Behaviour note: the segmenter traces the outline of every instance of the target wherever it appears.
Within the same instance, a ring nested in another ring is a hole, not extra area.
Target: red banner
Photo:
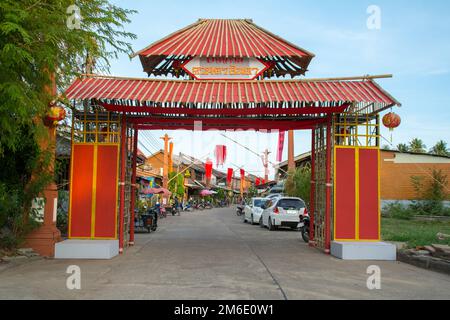
[[[205,164],[205,172],[206,180],[210,180],[212,176],[212,173],[213,165],[212,161],[208,160],[207,160]]]
[[[279,134],[278,144],[277,155],[277,162],[281,162],[282,160],[283,152],[285,137],[285,131],[280,131]]]
[[[227,153],[227,147],[224,145],[217,145],[215,150],[216,162],[217,168],[219,165],[223,166],[224,162],[225,164]]]
[[[227,175],[227,185],[230,186],[232,182],[232,179],[234,171],[232,168],[228,168]]]

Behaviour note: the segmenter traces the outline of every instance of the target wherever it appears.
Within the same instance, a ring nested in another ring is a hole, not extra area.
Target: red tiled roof
[[[172,63],[176,60],[184,61],[188,58],[193,56],[206,57],[248,57],[261,58],[267,61],[272,61],[276,66],[274,71],[276,75],[283,75],[287,74],[296,75],[304,74],[310,62],[315,55],[281,38],[258,26],[248,19],[200,19],[195,23],[175,32],[140,51],[134,55],[139,55],[145,71],[151,74],[162,74],[173,73]]]
[[[372,80],[355,80],[351,81],[327,80],[298,80],[276,81],[185,81],[150,79],[141,79],[93,76],[87,78],[75,80],[65,93],[67,98],[79,100],[88,99],[96,99],[108,104],[123,105],[139,108],[144,106],[148,107],[155,103],[182,104],[249,104],[281,103],[285,102],[313,104],[326,107],[333,104],[354,103],[372,103],[379,104],[381,108],[400,104]],[[178,106],[179,113],[182,113],[183,106]]]

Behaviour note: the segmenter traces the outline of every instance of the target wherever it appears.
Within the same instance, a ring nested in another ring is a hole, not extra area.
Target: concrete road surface
[[[242,218],[237,216],[232,208],[187,213],[161,220],[158,232],[150,234],[138,234],[136,246],[129,249],[122,255],[110,261],[86,261],[40,260],[31,262],[0,272],[0,299],[450,299],[450,277],[397,262],[363,262],[341,261],[308,247],[301,239],[297,231],[277,231],[273,232],[243,223]],[[66,270],[69,265],[78,265],[81,269],[81,290],[68,290],[66,286],[67,277]],[[368,277],[367,268],[371,265],[378,265],[381,269],[381,290],[368,290],[366,283]]]

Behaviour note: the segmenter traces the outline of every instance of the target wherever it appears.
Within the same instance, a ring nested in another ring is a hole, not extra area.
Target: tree
[[[0,5],[0,153],[1,155],[6,145],[13,149],[21,137],[18,128],[24,125],[35,126],[34,119],[43,115],[49,102],[53,99],[43,88],[51,83],[50,73],[57,73],[56,80],[59,88],[63,88],[83,71],[82,65],[88,55],[97,62],[98,67],[106,71],[109,66],[109,59],[117,57],[119,53],[131,53],[131,46],[125,39],[134,39],[135,35],[122,31],[123,23],[129,23],[128,15],[134,12],[114,6],[106,0],[49,0],[45,1],[29,0],[1,0]],[[82,18],[78,29],[72,10],[75,2]]]
[[[431,148],[430,153],[434,155],[445,156],[450,156],[450,151],[447,147],[447,143],[445,141],[441,140],[440,140]]]
[[[288,176],[285,183],[285,191],[288,196],[298,197],[302,198],[309,206],[310,201],[311,175],[311,169],[308,167],[300,167],[294,171],[292,170],[288,172]]]
[[[183,174],[179,174],[176,172],[170,172],[168,178],[169,176],[169,183],[168,187],[170,192],[172,192],[173,196],[176,196],[183,199],[185,191],[184,182],[184,176]]]
[[[421,139],[417,138],[413,138],[409,144],[410,153],[411,152],[416,153],[426,153],[426,146]]]
[[[21,216],[24,217],[31,204],[29,199],[34,199],[41,193],[49,179],[41,168],[47,168],[44,164],[49,157],[45,150],[40,150],[37,141],[46,137],[47,132],[44,128],[42,120],[50,102],[55,99],[45,88],[51,85],[53,74],[59,91],[83,71],[83,64],[87,57],[97,62],[98,70],[108,71],[109,59],[117,57],[122,53],[131,53],[131,46],[126,40],[135,38],[134,34],[123,31],[123,24],[130,22],[128,16],[135,12],[112,5],[106,0],[48,0],[44,1],[32,0],[1,0],[0,6],[0,160],[2,173],[0,180],[0,230],[15,228]],[[15,234],[22,236],[27,226],[22,226]],[[74,13],[78,8],[82,19],[78,19]],[[15,170],[5,169],[4,164]],[[21,160],[26,155],[26,161]]]
[[[397,149],[398,151],[403,152],[410,152],[410,149],[408,145],[403,143],[399,144],[398,143]]]

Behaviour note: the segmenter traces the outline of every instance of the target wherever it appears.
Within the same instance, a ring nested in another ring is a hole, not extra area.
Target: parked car
[[[251,224],[259,223],[260,220],[262,216],[262,211],[263,211],[262,207],[268,200],[269,199],[256,197],[251,199],[250,199],[249,203],[246,204],[244,208],[244,222],[248,222]]]
[[[283,194],[279,193],[275,193],[271,194],[269,194],[269,195],[265,197],[268,199],[274,199],[279,198],[284,196]]]
[[[293,197],[277,197],[269,200],[263,207],[263,212],[261,222],[261,227],[267,227],[271,231],[275,230],[279,227],[288,227],[292,229],[297,229],[300,222],[300,215],[303,215],[306,209],[305,203],[302,199]]]

